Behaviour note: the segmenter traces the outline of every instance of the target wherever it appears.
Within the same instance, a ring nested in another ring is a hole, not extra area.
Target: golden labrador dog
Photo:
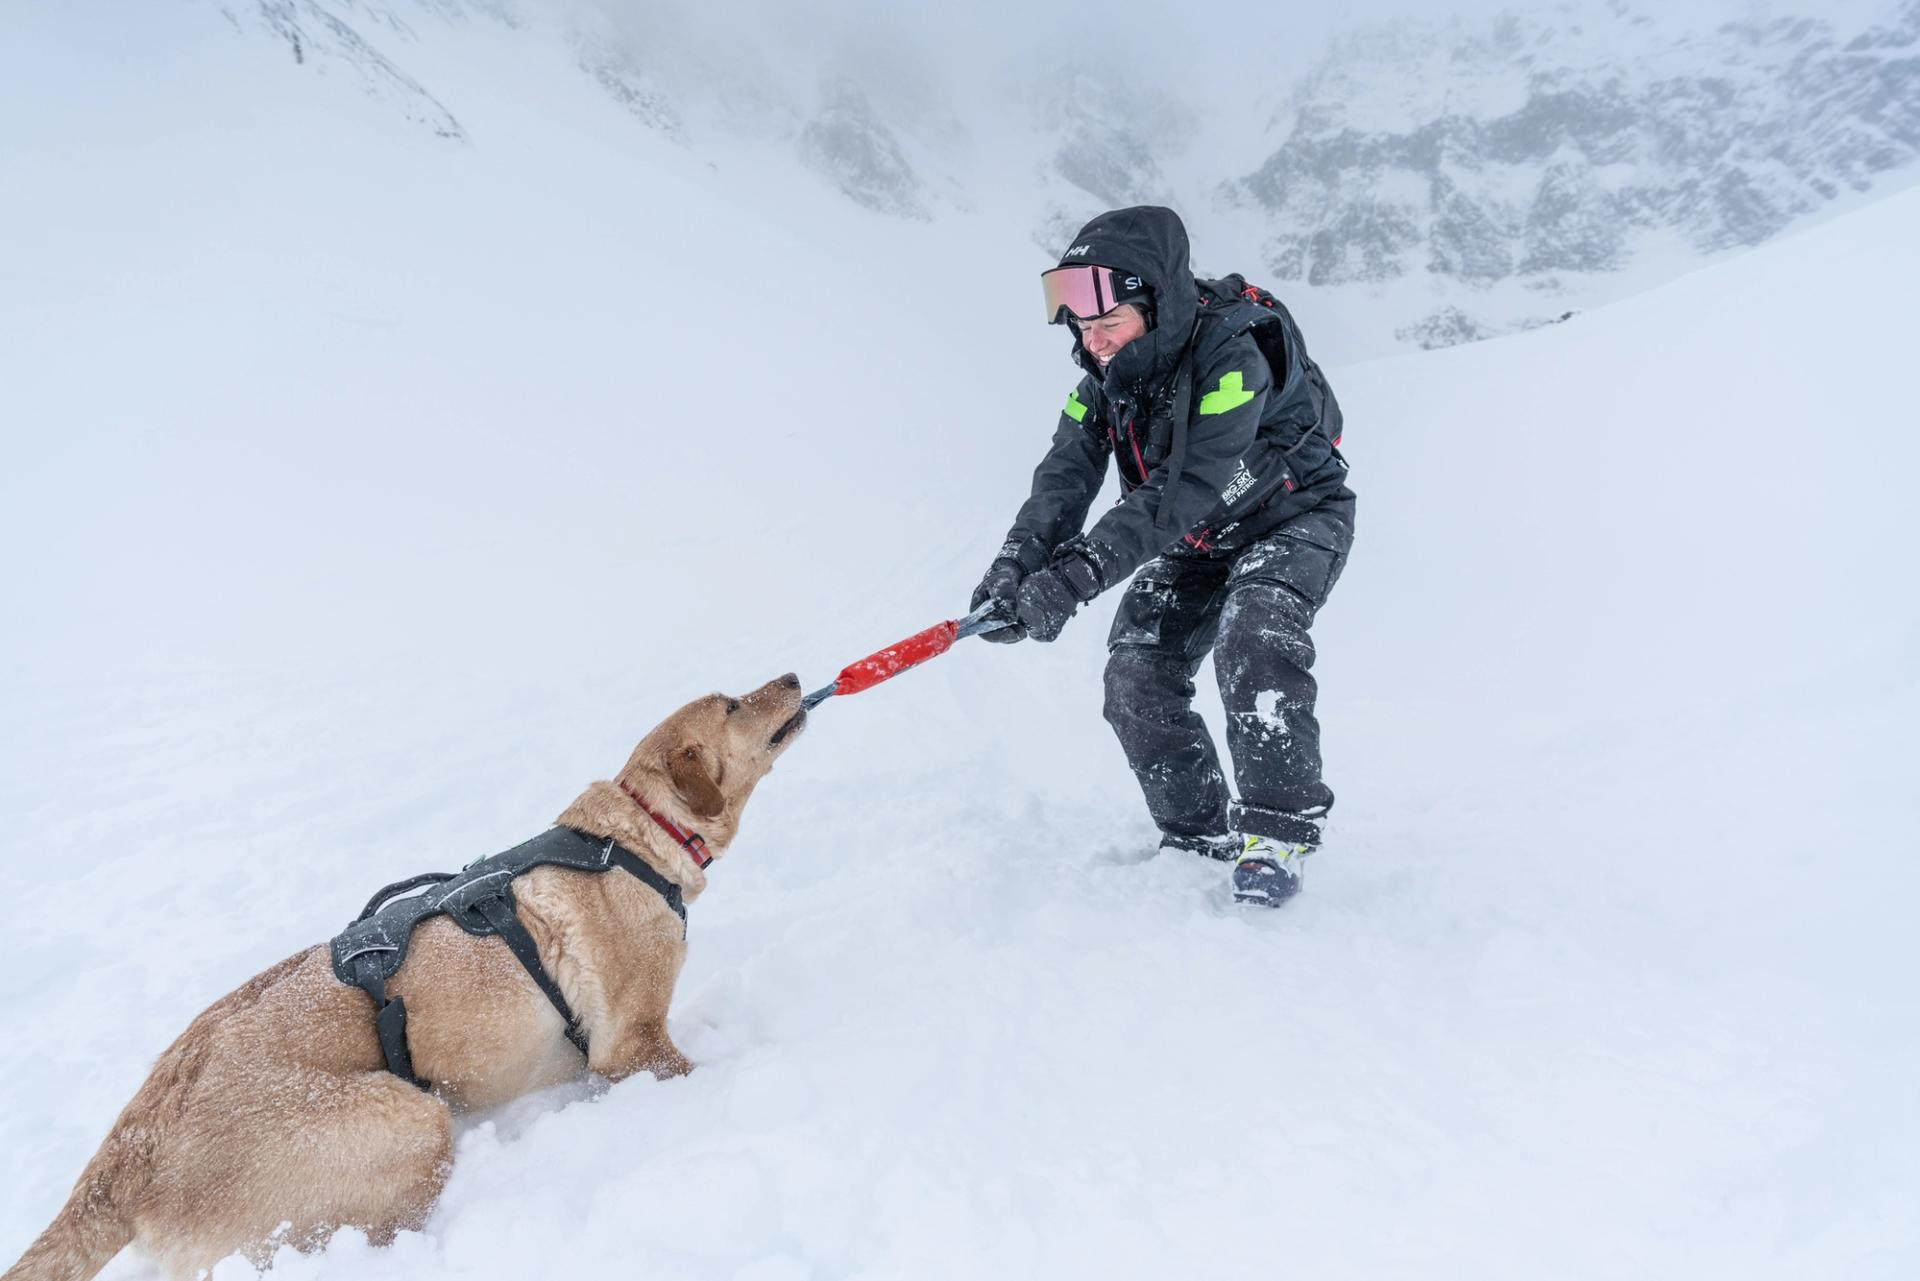
[[[261,1263],[280,1240],[314,1249],[339,1227],[361,1228],[378,1244],[423,1223],[450,1173],[453,1110],[489,1107],[590,1071],[615,1082],[642,1070],[667,1078],[692,1067],[668,1037],[666,1018],[685,950],[682,922],[659,892],[633,875],[541,865],[514,881],[514,901],[542,961],[588,1036],[587,1060],[565,1037],[562,1017],[499,937],[470,935],[443,914],[421,922],[388,992],[406,998],[413,1070],[434,1087],[428,1093],[386,1070],[368,993],[337,980],[324,943],[291,956],[212,1005],[164,1052],[79,1178],[70,1199],[3,1281],[89,1278],[134,1240],[174,1276],[188,1276],[239,1250]],[[625,847],[695,900],[705,888],[705,872],[641,806],[703,837],[712,857],[727,849],[751,792],[805,725],[799,681],[787,674],[736,700],[716,693],[681,708],[641,741],[615,780],[593,783],[555,822]]]

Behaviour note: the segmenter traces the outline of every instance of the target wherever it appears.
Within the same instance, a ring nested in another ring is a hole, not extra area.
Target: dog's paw
[[[676,1049],[669,1047],[664,1053],[657,1055],[653,1061],[644,1066],[650,1072],[659,1080],[666,1080],[689,1074],[693,1070],[694,1064]]]

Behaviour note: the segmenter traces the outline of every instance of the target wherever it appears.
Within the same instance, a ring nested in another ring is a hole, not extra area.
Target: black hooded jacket
[[[1086,375],[1069,395],[1049,450],[1000,553],[1036,572],[1065,541],[1080,533],[1111,456],[1116,461],[1125,494],[1088,530],[1081,548],[1098,571],[1103,588],[1115,586],[1154,555],[1229,555],[1250,545],[1291,517],[1324,504],[1353,502],[1338,449],[1339,407],[1286,309],[1263,307],[1242,297],[1237,276],[1218,282],[1195,281],[1189,265],[1189,240],[1173,210],[1148,205],[1111,211],[1086,224],[1062,256],[1061,265],[1098,264],[1143,277],[1154,293],[1150,331],[1121,349],[1103,370],[1075,335],[1072,356]],[[1285,369],[1275,371],[1252,332],[1254,325],[1280,326],[1266,333],[1268,349],[1283,354]]]

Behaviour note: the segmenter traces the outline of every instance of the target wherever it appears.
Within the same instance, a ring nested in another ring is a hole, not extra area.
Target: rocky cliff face
[[[825,85],[817,112],[800,127],[797,142],[802,160],[856,203],[879,212],[925,221],[930,216],[923,182],[894,132],[857,83],[844,77]]]
[[[412,27],[393,9],[348,3],[329,6],[314,0],[256,0],[250,5],[221,5],[222,11],[237,28],[257,27],[285,44],[294,64],[323,76],[343,76],[357,83],[366,95],[388,104],[405,118],[451,140],[465,142],[467,134],[453,114],[409,74],[376,47],[375,39],[404,46],[416,38]],[[359,29],[366,26],[373,34],[372,40]]]
[[[1920,156],[1920,1],[1907,0],[1884,22],[1848,36],[1827,21],[1805,18],[1730,23],[1706,31],[1682,30],[1619,4],[1566,13],[1553,20],[1508,18],[1480,27],[1403,28],[1345,39],[1298,89],[1287,109],[1283,141],[1257,169],[1218,190],[1222,204],[1257,211],[1273,229],[1262,248],[1266,269],[1279,279],[1321,286],[1372,285],[1424,275],[1455,285],[1458,298],[1406,330],[1407,339],[1431,346],[1480,330],[1460,302],[1508,281],[1549,296],[1561,290],[1562,276],[1619,271],[1652,246],[1674,243],[1698,255],[1758,244],[1846,194],[1863,192]]]

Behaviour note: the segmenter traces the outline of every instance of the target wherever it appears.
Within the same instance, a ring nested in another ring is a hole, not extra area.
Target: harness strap
[[[365,991],[374,1003],[376,1036],[387,1068],[390,1072],[422,1090],[430,1090],[431,1085],[414,1073],[407,1037],[407,1015],[404,997],[387,997],[386,977],[368,953],[353,962],[353,977],[355,984]]]
[[[665,877],[654,868],[608,837],[607,852],[611,863],[621,868],[655,890],[682,921],[684,938],[687,915],[681,886]]]
[[[423,1090],[429,1090],[431,1085],[414,1074],[406,1033],[406,1013],[404,997],[376,998],[378,1005],[375,1018],[375,1030],[389,1071]]]
[[[598,864],[589,856],[555,857],[506,873],[490,872],[476,885],[498,877],[495,887],[484,888],[460,904],[447,903],[444,898],[429,904],[425,914],[445,913],[467,933],[482,936],[497,934],[563,1019],[567,1039],[585,1056],[590,1052],[587,1035],[559,987],[541,963],[536,942],[519,919],[511,890],[511,878],[544,862],[588,872],[602,872],[616,866],[654,890],[681,920],[684,938],[688,912],[681,886],[612,839],[592,837],[571,828],[556,828],[537,840],[567,839],[598,853]],[[406,944],[385,937],[357,938],[348,951],[341,948],[346,933],[334,940],[335,976],[366,991],[375,1006],[375,1032],[389,1072],[426,1091],[432,1084],[414,1073],[407,1036],[407,1012],[404,998],[386,994],[387,981],[397,969]],[[408,890],[456,879],[462,874],[427,873],[383,888],[354,922],[359,926],[381,911],[388,900]],[[699,836],[684,834],[648,810],[703,867],[711,861]],[[418,911],[408,925],[409,932],[424,916]]]
[[[503,887],[502,892],[479,900],[472,905],[506,944],[564,1021],[566,1038],[584,1055],[589,1053],[587,1038],[563,993],[541,963],[535,941],[519,919],[511,899],[511,892]]]
[[[387,886],[377,893],[355,919],[356,923],[371,918],[390,898],[425,885],[440,883],[453,879],[458,873],[425,873]]]

